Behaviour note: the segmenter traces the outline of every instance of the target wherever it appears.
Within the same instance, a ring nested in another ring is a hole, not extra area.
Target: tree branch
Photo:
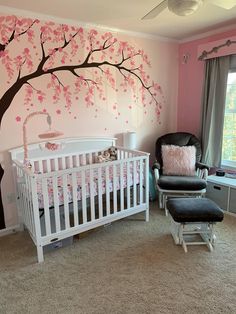
[[[42,55],[42,59],[39,64],[37,70],[42,71],[46,73],[53,73],[51,72],[43,71],[43,67],[47,61],[50,57],[50,55],[45,56],[44,43],[42,40],[42,36],[43,34],[41,32],[40,37],[41,41]],[[58,51],[67,47],[75,36],[78,34],[78,30],[77,32],[73,34],[69,40],[66,40],[65,33],[64,35],[64,44],[61,46],[57,47],[53,49],[55,53]]]
[[[110,48],[111,46],[115,44],[115,41],[114,41],[108,45],[106,47],[106,43],[109,42],[107,41],[113,37],[111,37],[106,40],[105,41],[102,48],[91,49],[88,54],[84,62],[84,63],[88,63],[90,56],[95,52],[101,52],[105,50]]]
[[[31,88],[37,92],[40,92],[40,90],[36,89],[31,83],[27,82],[25,84],[29,85]]]
[[[8,41],[4,44],[0,44],[0,51],[4,51],[9,44],[15,39],[16,23],[15,21],[15,26],[11,35]],[[17,37],[24,35],[31,27],[32,29],[32,27],[36,22],[38,20],[34,20],[29,27],[25,30],[18,34],[17,33]]]
[[[58,77],[58,76],[53,73],[51,75],[56,78],[56,81],[57,79],[59,86],[60,84],[63,88],[64,86],[64,85]]]

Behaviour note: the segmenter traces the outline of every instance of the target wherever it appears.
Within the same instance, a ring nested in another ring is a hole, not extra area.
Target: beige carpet
[[[216,225],[217,243],[215,251],[210,253],[205,246],[195,246],[189,248],[189,252],[185,254],[182,248],[174,244],[169,232],[169,219],[158,209],[156,203],[151,203],[150,223],[143,222],[141,215],[117,222],[109,226],[100,228],[86,235],[79,240],[75,240],[72,246],[64,248],[45,254],[45,262],[41,264],[36,264],[36,250],[31,240],[26,232],[11,235],[0,239],[0,314],[11,313],[72,313],[91,314],[160,313],[187,313],[191,314],[220,313],[236,313],[236,219],[231,216],[225,216],[224,222]]]

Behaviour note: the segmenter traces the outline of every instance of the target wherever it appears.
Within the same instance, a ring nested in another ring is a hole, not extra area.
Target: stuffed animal
[[[95,162],[98,163],[103,163],[105,161],[103,155],[101,154],[97,156],[96,155]]]
[[[111,161],[109,152],[107,151],[103,151],[105,152],[101,152],[97,157],[96,155],[96,161],[97,163],[101,163],[109,161]]]
[[[106,162],[111,161],[117,160],[117,148],[113,147],[110,147],[109,149],[102,152],[97,156],[95,161],[98,163]]]
[[[108,151],[110,155],[110,160],[115,161],[113,160],[117,160],[117,148],[115,147],[110,147],[108,150]]]

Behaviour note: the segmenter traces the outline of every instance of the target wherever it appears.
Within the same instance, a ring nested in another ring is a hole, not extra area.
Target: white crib
[[[16,185],[17,201],[20,222],[28,231],[37,248],[38,262],[44,261],[43,247],[47,245],[64,239],[88,230],[140,212],[145,212],[145,220],[149,221],[149,182],[148,178],[149,160],[149,154],[143,152],[117,147],[117,160],[101,163],[95,163],[96,157],[100,152],[115,145],[115,138],[89,138],[70,138],[60,140],[63,148],[58,151],[47,151],[40,148],[43,144],[32,144],[28,146],[29,158],[33,168],[29,169],[23,166],[23,147],[10,150],[13,166],[13,171]]]

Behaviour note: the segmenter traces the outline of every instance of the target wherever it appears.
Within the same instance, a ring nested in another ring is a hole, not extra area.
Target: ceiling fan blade
[[[142,20],[147,19],[152,19],[154,18],[159,14],[165,9],[167,8],[168,4],[168,0],[165,0],[160,3],[160,4],[155,7],[149,12],[144,16],[143,15]]]
[[[236,7],[236,0],[209,0],[207,1],[215,5],[228,10],[232,9],[235,5]]]

